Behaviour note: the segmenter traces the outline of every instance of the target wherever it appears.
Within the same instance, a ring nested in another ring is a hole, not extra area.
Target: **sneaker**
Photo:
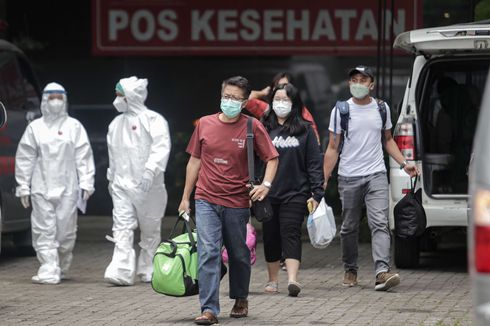
[[[391,288],[397,286],[400,282],[400,278],[399,274],[395,273],[387,272],[381,272],[376,275],[375,289],[377,291],[386,291]]]
[[[352,287],[357,285],[358,284],[357,279],[357,272],[355,271],[346,271],[344,275],[344,277],[342,285],[348,287]]]

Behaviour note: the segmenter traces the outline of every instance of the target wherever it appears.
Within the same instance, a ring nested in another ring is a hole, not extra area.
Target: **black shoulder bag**
[[[409,238],[413,238],[421,236],[425,232],[427,221],[425,211],[422,205],[422,201],[421,197],[422,193],[421,189],[415,191],[418,176],[414,178],[416,182],[412,183],[412,178],[410,179],[411,185],[411,190],[395,205],[394,210],[395,233],[398,237],[406,239]]]
[[[249,116],[247,123],[247,154],[248,166],[249,178],[250,190],[252,190],[255,184],[254,175],[254,157],[253,140],[254,136],[252,122],[253,124],[253,119]],[[251,212],[254,217],[260,222],[267,222],[272,219],[273,214],[272,207],[268,195],[262,200],[252,201],[252,205]]]

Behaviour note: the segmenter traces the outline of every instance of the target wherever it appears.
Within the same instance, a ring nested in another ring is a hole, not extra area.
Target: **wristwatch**
[[[406,165],[407,165],[407,161],[405,159],[400,165],[400,170],[403,170]]]
[[[271,183],[267,181],[263,181],[263,183],[262,183],[266,188],[270,189],[272,185],[271,184]]]

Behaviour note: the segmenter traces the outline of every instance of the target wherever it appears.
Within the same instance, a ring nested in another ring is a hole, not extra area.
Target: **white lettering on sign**
[[[237,10],[223,10],[218,13],[218,39],[224,41],[236,41],[238,38],[236,31],[237,25]]]
[[[162,29],[159,29],[157,33],[158,37],[163,41],[170,41],[175,40],[178,35],[178,27],[176,22],[177,18],[177,14],[172,10],[162,10],[158,15],[158,22]]]
[[[356,15],[356,11],[354,10],[336,10],[335,13],[335,17],[341,19],[341,39],[345,41],[350,39],[350,19],[355,17]]]
[[[355,40],[362,40],[368,37],[374,40],[377,40],[377,25],[373,15],[373,11],[363,11],[360,19],[359,22],[357,32],[356,30]]]
[[[305,41],[309,39],[309,10],[302,10],[300,14],[300,18],[296,21],[295,14],[295,10],[287,10],[287,40],[295,40],[295,30],[300,30],[301,40]]]
[[[318,41],[324,39],[331,41],[339,40],[346,41],[354,40],[359,41],[368,39],[377,40],[377,34],[378,28],[373,11],[369,9],[361,10],[334,10],[332,16],[327,9],[314,12],[307,10],[265,10],[261,12],[253,9],[247,9],[240,13],[236,10],[193,10],[191,14],[191,41],[256,41],[260,39],[267,41]],[[394,24],[395,35],[405,30],[405,9],[399,9]],[[391,12],[387,10],[386,15],[387,26],[386,31],[388,38],[391,28]],[[340,28],[336,31],[332,17],[340,24]]]
[[[154,36],[155,30],[155,20],[152,13],[147,10],[137,10],[132,17],[131,22],[131,32],[134,38],[139,41],[146,41],[150,40]]]
[[[240,18],[244,28],[240,30],[240,36],[243,40],[248,41],[256,41],[260,36],[261,31],[259,22],[260,18],[259,13],[255,10],[248,9],[248,10],[243,11]]]
[[[110,10],[108,13],[109,40],[114,41],[118,40],[118,32],[128,27],[129,20],[127,12],[123,10]]]
[[[190,11],[190,41],[195,42],[217,41],[224,42],[251,42],[262,41],[275,42],[286,41],[291,42],[326,41],[376,41],[378,37],[378,27],[373,9],[366,8],[361,10],[351,9],[338,9],[330,11],[325,9],[315,11],[306,9],[298,10],[289,9],[287,10],[269,9],[262,10],[248,9],[242,11],[234,9],[219,10],[213,9],[200,10],[196,9]],[[142,43],[157,40],[164,42],[170,42],[178,39],[180,22],[176,10],[167,9],[156,12],[146,9],[140,9],[130,13],[123,9],[109,9],[107,14],[108,22],[108,40],[116,42],[127,38],[128,34],[135,40]],[[406,9],[397,9],[393,27],[395,36],[406,30]],[[389,38],[391,30],[392,13],[388,10],[386,14],[386,37]]]
[[[406,14],[405,10],[398,9],[396,17],[397,18],[393,20],[393,32],[396,36],[397,35],[405,31],[406,29]],[[392,12],[390,11],[386,11],[386,20],[387,24],[386,31],[386,38],[389,39],[390,35],[389,35],[391,30]]]
[[[203,31],[206,40],[215,40],[215,38],[211,28],[209,24],[209,20],[211,19],[214,14],[214,10],[206,10],[200,17],[199,10],[192,10],[191,15],[191,26],[192,34],[191,39],[194,41],[200,40],[200,35]]]
[[[280,41],[284,39],[283,34],[276,29],[282,28],[282,22],[283,10],[265,10],[264,13],[263,25],[264,29],[264,40],[269,41]]]
[[[320,39],[325,36],[328,40],[332,41],[336,40],[335,32],[330,15],[329,14],[328,10],[320,10],[315,23],[311,39],[315,41],[321,40]]]
[[[135,11],[130,20],[129,14],[126,11],[117,9],[108,10],[109,41],[118,41],[120,33],[127,33],[128,28],[132,37],[138,41],[143,42],[151,40],[156,36],[163,41],[170,41],[175,40],[178,35],[177,15],[175,11],[171,10],[164,10],[159,12],[156,21],[152,12],[148,10],[139,10]]]

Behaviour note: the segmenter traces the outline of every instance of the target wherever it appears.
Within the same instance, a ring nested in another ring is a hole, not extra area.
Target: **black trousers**
[[[263,235],[264,251],[266,262],[274,262],[279,261],[282,257],[286,259],[290,258],[301,261],[302,248],[301,237],[301,232],[302,224],[306,215],[307,210],[306,203],[292,202],[281,204],[272,204],[274,214],[271,220],[263,223]]]

